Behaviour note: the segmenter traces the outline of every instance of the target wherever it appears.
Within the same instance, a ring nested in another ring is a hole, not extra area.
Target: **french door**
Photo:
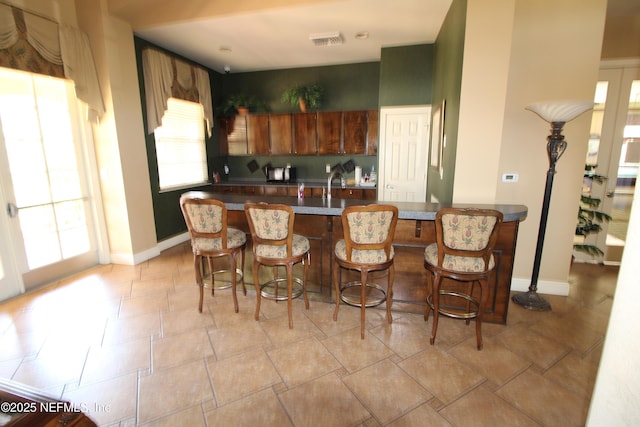
[[[0,184],[5,217],[0,223],[0,231],[6,238],[1,243],[2,265],[13,263],[19,276],[18,283],[0,284],[0,297],[22,292],[81,270],[98,262],[93,208],[85,165],[88,158],[84,143],[82,122],[72,83],[66,80],[7,69],[0,67]],[[11,253],[13,259],[7,259],[6,253]]]
[[[602,185],[596,184],[591,185],[591,196],[602,200],[598,209],[612,216],[612,221],[601,223],[602,231],[589,236],[586,243],[594,244],[605,252],[604,261],[619,262],[624,248],[627,228],[640,161],[640,69],[636,65],[601,69],[596,91],[589,146],[586,163],[597,165],[596,173],[608,177]]]

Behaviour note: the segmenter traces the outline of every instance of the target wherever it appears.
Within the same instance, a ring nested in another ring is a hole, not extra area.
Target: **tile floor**
[[[366,339],[360,340],[359,309],[342,305],[337,323],[332,320],[333,305],[312,300],[310,311],[305,311],[301,298],[294,303],[294,330],[288,329],[286,304],[263,300],[260,322],[254,321],[255,294],[239,295],[240,313],[234,313],[229,289],[205,295],[205,310],[199,315],[189,247],[182,244],[139,266],[100,266],[78,276],[0,304],[0,377],[16,380],[78,404],[101,426],[425,426],[584,426],[617,278],[617,268],[578,263],[571,269],[571,297],[549,297],[553,312],[533,312],[511,305],[507,325],[484,324],[484,351],[476,351],[473,324],[443,318],[434,347],[428,344],[431,320],[425,324],[421,315],[394,312],[394,324],[386,324],[384,310],[368,309]]]

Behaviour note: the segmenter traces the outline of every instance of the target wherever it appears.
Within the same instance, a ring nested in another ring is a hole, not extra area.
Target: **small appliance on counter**
[[[289,183],[296,182],[296,167],[274,167],[268,166],[264,168],[267,182],[274,183]]]

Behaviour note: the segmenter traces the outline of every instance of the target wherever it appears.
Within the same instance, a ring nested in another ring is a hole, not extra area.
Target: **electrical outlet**
[[[330,164],[326,164],[325,168],[325,172],[328,173],[332,172],[331,171],[331,166]]]

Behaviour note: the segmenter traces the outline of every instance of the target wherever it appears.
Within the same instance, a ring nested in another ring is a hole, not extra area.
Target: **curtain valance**
[[[167,100],[171,97],[197,102],[203,105],[208,134],[210,137],[213,124],[213,114],[209,76],[206,70],[154,49],[147,48],[142,51],[143,70],[146,99],[147,119],[148,132],[151,133],[162,124],[162,118],[167,108]]]
[[[77,97],[86,103],[92,116],[102,117],[105,110],[103,100],[87,35],[78,29],[65,25],[60,26],[51,20],[32,14],[11,6],[0,4],[0,66],[59,77],[65,77],[74,81]]]

